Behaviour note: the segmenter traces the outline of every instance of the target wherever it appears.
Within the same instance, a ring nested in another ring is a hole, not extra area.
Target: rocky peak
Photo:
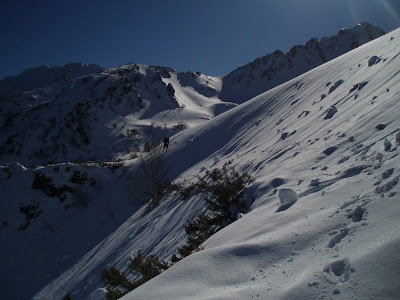
[[[220,99],[241,103],[250,99],[276,86],[294,78],[324,63],[350,51],[385,34],[385,32],[380,28],[367,23],[360,23],[357,26],[340,30],[337,35],[330,37],[320,39],[314,38],[310,39],[305,45],[299,45],[292,47],[288,53],[284,53],[278,50],[261,58],[257,59],[251,63],[235,70],[223,78],[223,86],[220,95]]]

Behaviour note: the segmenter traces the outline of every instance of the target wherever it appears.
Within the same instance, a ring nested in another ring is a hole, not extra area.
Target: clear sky
[[[387,32],[400,27],[400,0],[129,0],[97,1],[86,0],[50,1],[34,0],[0,0],[0,80],[8,75],[17,75],[27,68],[44,65],[63,65],[69,62],[95,63],[105,67],[113,67],[131,62],[149,65],[158,65],[171,67],[179,71],[197,71],[210,75],[225,75],[237,68],[276,50],[287,52],[294,45],[303,44],[313,37],[319,38],[336,34],[341,28],[352,27],[361,22],[367,22],[379,26]]]

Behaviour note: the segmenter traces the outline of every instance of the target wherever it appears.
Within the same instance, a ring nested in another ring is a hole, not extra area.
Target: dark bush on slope
[[[37,219],[42,212],[42,211],[39,207],[39,202],[37,201],[32,201],[28,204],[24,205],[20,203],[19,204],[19,209],[20,213],[25,215],[25,223],[21,224],[18,228],[19,232],[27,229],[30,224],[31,220]]]
[[[204,199],[208,205],[209,209],[208,213],[201,213],[193,220],[188,222],[184,227],[187,237],[185,244],[178,248],[173,254],[169,263],[162,261],[157,255],[151,255],[144,259],[142,252],[138,251],[136,257],[130,259],[130,263],[128,267],[132,276],[140,278],[133,282],[127,279],[127,275],[124,274],[115,267],[103,268],[101,276],[101,281],[107,285],[107,300],[117,299],[163,272],[175,263],[194,252],[201,250],[201,244],[219,230],[238,219],[238,214],[247,212],[251,203],[247,199],[243,199],[243,194],[250,177],[247,173],[240,174],[233,169],[229,173],[225,166],[221,169],[215,169],[208,173],[203,177],[198,176],[195,183],[182,182],[178,183],[171,183],[167,181],[159,185],[160,193],[165,196],[173,192],[178,192],[184,200],[195,194],[205,194]]]
[[[182,188],[181,193],[184,197],[188,197],[192,194],[207,193],[205,200],[209,208],[208,214],[200,213],[197,218],[187,223],[185,227],[185,231],[188,235],[186,243],[178,249],[174,254],[171,260],[176,262],[196,251],[201,250],[200,245],[216,232],[230,224],[238,219],[238,214],[247,212],[251,203],[248,202],[247,199],[243,199],[243,194],[250,177],[247,173],[240,174],[233,169],[229,173],[225,166],[221,169],[215,169],[208,173],[202,178],[198,177],[198,182]]]
[[[73,299],[70,294],[69,291],[63,298],[62,300],[73,300]]]
[[[105,268],[102,269],[101,277],[101,281],[107,285],[107,300],[113,300],[121,297],[144,283],[160,274],[163,271],[169,268],[169,264],[161,260],[155,255],[151,255],[144,259],[143,254],[139,250],[136,256],[130,259],[130,263],[128,267],[132,275],[140,278],[135,281],[131,281],[115,267]]]

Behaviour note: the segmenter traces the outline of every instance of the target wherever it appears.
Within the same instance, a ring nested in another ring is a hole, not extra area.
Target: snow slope
[[[358,48],[248,101],[208,121],[172,136],[171,149],[164,157],[170,179],[180,181],[204,174],[208,170],[225,165],[250,174],[253,180],[246,190],[245,197],[255,199],[251,211],[207,240],[203,250],[187,257],[160,275],[128,294],[122,299],[303,299],[393,299],[399,297],[400,264],[399,203],[400,157],[400,122],[398,117],[400,93],[400,29]],[[142,207],[116,230],[84,256],[79,261],[35,295],[35,299],[61,298],[68,292],[76,299],[86,299],[103,294],[99,280],[101,266],[114,266],[126,271],[130,255],[142,250],[145,255],[155,254],[167,260],[179,245],[184,242],[184,224],[206,208],[198,195],[183,202],[173,195],[149,214]],[[131,160],[131,169],[135,168],[137,161]]]
[[[399,297],[400,261],[399,204],[400,124],[398,116],[400,109],[400,29],[378,39],[251,100],[203,125],[175,136],[177,150],[169,153],[167,158],[171,163],[180,160],[175,175],[186,169],[181,179],[228,162],[237,170],[249,172],[254,180],[246,194],[257,197],[251,212],[207,240],[203,250],[186,258],[159,276],[130,293],[124,299],[293,299],[335,298],[340,299],[393,299]],[[182,154],[201,147],[202,157]],[[283,185],[274,188],[272,183],[275,178],[282,178]],[[152,251],[165,256],[165,248],[159,245]],[[331,116],[330,107],[335,107],[337,112]],[[220,158],[215,165],[215,156]]]
[[[305,45],[294,46],[288,53],[277,51],[257,59],[253,62],[237,69],[222,78],[222,88],[219,95],[219,99],[228,100],[237,103],[242,103],[266,91],[298,76],[324,63],[348,52],[358,47],[363,44],[383,35],[385,32],[380,28],[367,23],[361,23],[352,28],[346,28],[339,31],[338,34],[331,37],[325,37],[319,40],[315,38],[310,39]]]

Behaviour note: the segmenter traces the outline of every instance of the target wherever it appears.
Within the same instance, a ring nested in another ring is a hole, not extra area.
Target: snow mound
[[[299,198],[298,194],[290,188],[282,188],[278,190],[278,197],[280,201],[280,205],[277,211],[278,212],[286,210],[294,204]]]

